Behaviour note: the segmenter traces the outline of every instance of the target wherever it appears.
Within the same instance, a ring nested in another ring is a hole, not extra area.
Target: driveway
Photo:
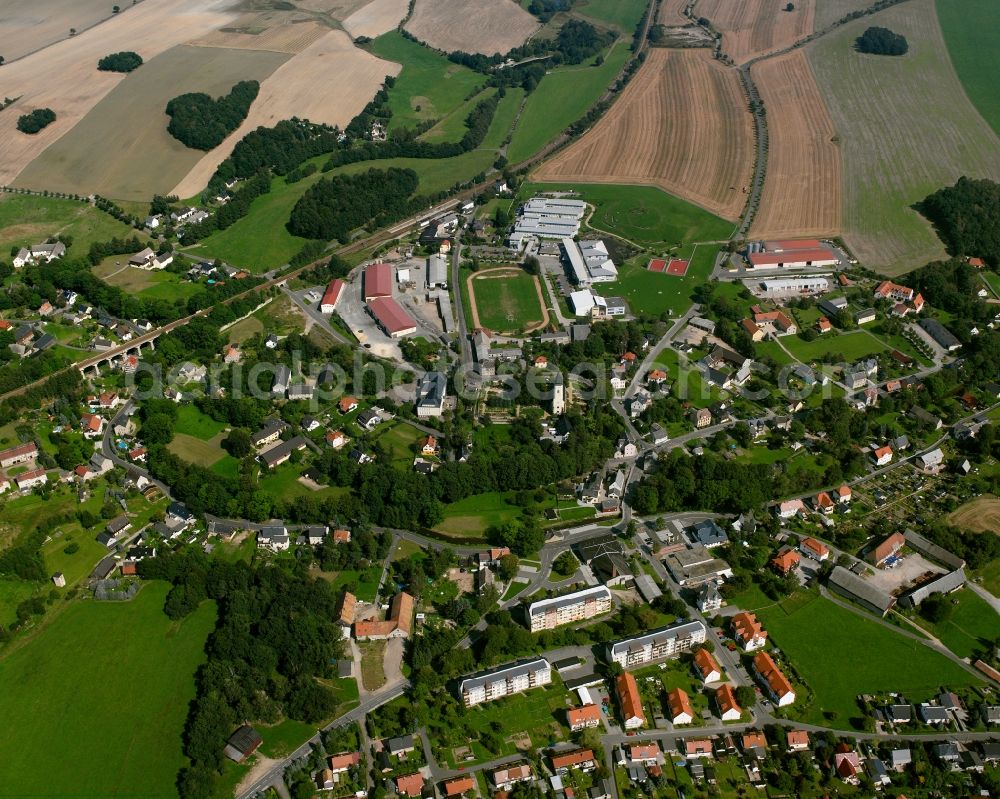
[[[392,638],[387,641],[383,662],[383,669],[386,680],[385,684],[380,690],[390,689],[406,681],[401,669],[404,652],[404,640],[400,638]]]

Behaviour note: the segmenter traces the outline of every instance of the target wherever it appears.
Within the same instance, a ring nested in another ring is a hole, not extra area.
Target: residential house
[[[882,446],[872,450],[871,459],[876,467],[882,467],[887,465],[893,460],[893,451],[891,447],[887,446]]]
[[[755,614],[744,611],[733,616],[730,621],[734,638],[743,648],[747,652],[755,651],[765,646],[768,635],[756,618]]]
[[[675,726],[689,724],[694,720],[694,712],[688,696],[686,692],[679,688],[671,689],[667,694],[667,703],[670,714],[670,720]],[[627,675],[633,679],[632,674]]]
[[[558,774],[565,774],[572,768],[587,771],[593,770],[597,764],[592,750],[588,749],[578,749],[551,755],[551,765],[553,770]]]
[[[693,668],[705,685],[720,681],[722,677],[722,669],[714,655],[705,648],[700,648],[694,653],[693,664]]]
[[[792,704],[795,700],[795,694],[790,683],[787,678],[774,662],[770,655],[766,652],[760,651],[753,657],[753,669],[766,693],[779,706],[786,706]]]
[[[735,694],[730,684],[726,683],[717,688],[715,693],[715,697],[720,717],[724,721],[739,721],[742,716],[742,709],[736,701]]]
[[[645,717],[635,678],[630,672],[623,672],[616,677],[614,683],[622,717],[623,726],[625,730],[637,729],[645,725]]]
[[[384,640],[392,638],[409,638],[412,630],[414,599],[411,595],[405,592],[400,592],[394,596],[391,602],[388,615],[386,621],[370,621],[356,622],[354,626],[355,637],[359,640]]]
[[[601,723],[601,710],[594,704],[589,704],[576,708],[567,709],[567,722],[572,733],[587,728],[599,727]]]
[[[257,531],[257,547],[268,549],[274,552],[287,551],[290,546],[290,537],[286,528],[282,525],[264,525]]]
[[[829,548],[824,544],[813,538],[812,537],[801,539],[799,547],[802,554],[809,558],[822,562],[826,560],[830,554]]]
[[[801,559],[799,552],[791,548],[783,548],[772,558],[771,563],[772,567],[782,576],[786,576],[792,572],[799,564]]]

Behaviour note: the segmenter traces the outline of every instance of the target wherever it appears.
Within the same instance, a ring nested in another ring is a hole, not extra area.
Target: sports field
[[[754,237],[776,237],[790,235],[826,235],[838,233],[842,225],[842,181],[841,158],[834,127],[804,51],[799,49],[753,65],[752,72],[769,118],[781,122],[769,125],[769,147],[764,188],[752,228]]]
[[[1000,136],[1000,92],[996,91],[1000,79],[1000,66],[995,58],[983,58],[983,53],[994,53],[1000,46],[1000,26],[998,22],[998,8],[995,0],[964,0],[960,3],[949,0],[936,0],[936,10],[951,61],[964,88],[973,104],[996,133]]]
[[[663,190],[653,186],[627,186],[608,184],[567,184],[529,183],[522,189],[521,196],[526,197],[537,191],[573,191],[581,199],[596,207],[588,222],[589,227],[614,235],[643,247],[672,246],[695,242],[726,241],[733,232],[733,224]]]
[[[975,111],[952,67],[931,0],[914,0],[849,24],[808,46],[807,53],[838,133],[844,169],[844,237],[862,264],[887,274],[900,274],[946,254],[929,224],[911,206],[963,175],[976,178],[1000,176],[1000,139]],[[910,52],[902,57],[871,56],[855,52],[853,42],[866,28],[877,24],[906,36]]]
[[[81,257],[86,255],[91,243],[129,235],[135,232],[132,228],[88,204],[72,200],[45,197],[0,193],[0,251],[5,258],[13,246],[19,247],[39,243],[52,236],[63,235],[72,237],[73,243],[68,251],[68,257]]]
[[[544,163],[532,174],[535,180],[656,185],[725,219],[736,219],[744,205],[753,165],[753,142],[752,121],[736,72],[719,64],[706,49],[677,50],[656,47],[649,52],[645,62],[608,112],[582,137]]]
[[[194,671],[204,659],[204,644],[215,622],[214,607],[208,602],[180,623],[171,622],[161,610],[169,585],[155,582],[144,587],[132,602],[80,602],[69,608],[28,643],[0,661],[0,680],[7,688],[0,693],[0,711],[8,728],[18,734],[0,737],[0,759],[4,764],[4,793],[13,796],[176,797],[175,779],[184,762],[181,737],[189,702],[195,694]]]
[[[451,62],[438,52],[403,37],[397,29],[377,38],[371,45],[373,52],[382,59],[403,65],[394,85],[389,91],[389,106],[392,113],[390,128],[411,127],[428,120],[440,120],[461,106],[472,93],[485,82],[484,77],[463,66]]]
[[[548,318],[544,303],[540,297],[540,286],[537,278],[518,268],[499,268],[480,271],[469,278],[469,289],[471,302],[472,327],[483,327],[496,333],[518,333],[532,330],[543,324]]]
[[[620,40],[603,53],[604,63],[595,67],[596,57],[582,65],[559,67],[549,72],[529,96],[519,119],[507,152],[507,158],[513,164],[517,164],[532,156],[583,116],[601,97],[629,58],[630,53],[626,43]]]
[[[801,710],[804,720],[845,728],[851,727],[851,718],[861,716],[855,700],[857,694],[896,691],[904,693],[910,701],[921,701],[943,687],[954,689],[979,683],[976,677],[923,644],[902,635],[889,627],[865,618],[824,598],[816,596],[810,600],[791,600],[788,613],[777,605],[762,608],[756,613],[775,642],[816,697],[811,706]],[[824,721],[824,712],[836,712],[837,718]]]
[[[677,260],[688,260],[688,268],[683,276],[648,270],[648,256],[638,256],[620,267],[618,281],[600,286],[602,295],[620,295],[627,300],[630,312],[637,315],[656,316],[666,313],[672,316],[678,316],[688,309],[693,301],[693,291],[705,282],[711,273],[718,250],[717,246],[702,245],[690,248],[683,248],[677,255]]]
[[[169,99],[187,92],[205,92],[214,97],[225,94],[239,81],[253,79],[262,81],[291,56],[284,53],[204,47],[178,46],[158,56],[127,76],[72,129],[47,149],[19,175],[16,185],[63,192],[96,193],[117,199],[148,200],[153,193],[168,194],[202,158],[203,152],[186,147],[166,131],[168,119],[164,111]]]

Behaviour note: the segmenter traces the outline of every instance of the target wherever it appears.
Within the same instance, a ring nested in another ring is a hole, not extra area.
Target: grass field
[[[511,502],[506,495],[498,492],[492,492],[483,494],[474,495],[448,505],[444,508],[444,519],[433,529],[447,535],[474,537],[484,534],[487,528],[518,518],[522,515],[522,509]]]
[[[376,440],[388,450],[390,459],[393,465],[408,471],[412,468],[412,462],[415,455],[414,446],[418,440],[427,435],[408,424],[401,423],[390,426],[379,434]]]
[[[207,602],[181,623],[170,622],[161,609],[169,586],[158,582],[144,587],[132,602],[86,602],[73,605],[38,636],[0,662],[0,678],[5,686],[18,688],[0,693],[0,711],[9,727],[18,733],[0,739],[0,758],[4,763],[4,793],[23,796],[176,797],[175,777],[185,761],[181,749],[181,735],[189,701],[194,695],[194,671],[204,658],[204,645],[215,619],[214,607]]]
[[[642,17],[648,4],[646,0],[589,0],[574,7],[574,11],[585,17],[615,26],[624,34],[631,36]]]
[[[372,50],[378,57],[404,65],[393,88],[389,90],[389,106],[392,112],[390,128],[409,127],[430,120],[441,120],[464,104],[467,97],[484,84],[484,77],[465,67],[452,63],[438,52],[403,37],[397,29],[373,40]]]
[[[1000,616],[986,601],[971,590],[967,588],[948,597],[953,604],[952,613],[948,620],[933,625],[921,618],[919,622],[959,657],[966,658],[971,656],[974,651],[988,649],[993,641],[1000,637]]]
[[[188,251],[199,257],[218,258],[255,272],[261,272],[285,264],[308,240],[290,234],[285,227],[295,204],[307,188],[325,175],[318,173],[289,186],[279,177],[272,182],[272,191],[254,202],[248,215],[224,231],[214,234]],[[424,159],[402,158],[362,162],[338,168],[329,174],[354,174],[372,169],[410,168],[417,172],[420,180],[418,194],[433,194],[465,181],[488,168],[495,159],[495,151],[475,150],[450,159]],[[326,159],[318,158],[315,163],[322,165]]]
[[[859,712],[855,699],[857,694],[896,691],[902,692],[912,701],[919,701],[943,686],[958,688],[979,682],[974,676],[924,645],[816,595],[812,600],[793,601],[790,614],[774,603],[757,611],[775,645],[779,647],[814,694],[813,706],[801,710],[804,719],[844,728]],[[837,713],[837,719],[823,722],[824,711]]]
[[[948,523],[960,528],[977,532],[990,532],[996,534],[1000,533],[1000,498],[990,494],[986,494],[962,505],[946,517]]]
[[[946,254],[930,225],[911,206],[964,174],[975,179],[1000,175],[1000,139],[975,111],[953,69],[931,0],[915,0],[851,23],[808,46],[806,51],[837,131],[843,162],[844,184],[844,237],[862,264],[887,274],[900,274]],[[906,56],[890,58],[860,54],[853,49],[853,40],[869,26],[878,25],[904,35],[910,45]],[[982,85],[994,85],[985,70]],[[963,3],[956,13],[965,14]]]
[[[649,271],[646,267],[648,256],[642,255],[619,267],[619,281],[601,286],[601,294],[620,295],[628,301],[630,311],[636,315],[658,316],[664,313],[677,316],[685,312],[692,302],[693,291],[706,281],[712,270],[718,249],[710,244],[683,250],[678,256],[688,258],[691,264],[683,278]]]
[[[514,132],[506,157],[514,165],[535,154],[570,125],[580,119],[601,96],[627,61],[630,54],[626,43],[620,40],[604,53],[605,59],[602,65],[594,67],[592,60],[581,66],[565,66],[552,70],[529,96]]]
[[[370,641],[357,643],[362,655],[361,668],[361,677],[364,688],[369,691],[375,691],[382,687],[386,681],[383,664],[386,646],[386,641]]]
[[[207,440],[182,433],[175,433],[174,439],[166,446],[169,451],[186,461],[206,467],[210,467],[228,455],[221,447],[221,441],[225,437],[221,434]]]
[[[542,321],[542,309],[539,303],[535,278],[522,270],[514,268],[507,272],[482,274],[473,278],[472,283],[479,322],[483,326],[495,332],[521,332]]]
[[[781,342],[794,356],[806,363],[824,358],[832,354],[839,354],[849,363],[884,352],[886,348],[882,342],[863,331],[854,331],[833,336],[828,333],[815,339],[811,342],[807,342],[795,335],[781,337]]]
[[[183,93],[201,91],[217,96],[227,93],[240,80],[254,79],[262,81],[289,58],[288,54],[248,50],[179,46],[157,56],[126,77],[73,128],[49,147],[18,176],[17,184],[28,187],[42,187],[56,191],[86,193],[95,192],[108,197],[132,200],[148,200],[153,193],[168,194],[204,155],[202,151],[186,147],[167,133],[168,119],[164,111],[169,100]]]
[[[983,59],[982,54],[986,52],[995,52],[1000,43],[1000,28],[997,24],[998,9],[994,0],[965,0],[961,3],[937,0],[936,11],[952,63],[972,103],[996,133],[1000,136],[1000,95],[996,88],[1000,78],[1000,67],[994,59]]]
[[[106,259],[100,264],[92,268],[93,272],[107,283],[133,295],[166,300],[186,299],[202,290],[204,286],[183,279],[178,274],[164,270],[148,271],[127,266],[127,256],[113,256]]]
[[[0,194],[0,252],[6,260],[11,248],[40,243],[55,235],[71,236],[74,242],[68,249],[67,257],[81,257],[86,255],[91,243],[131,235],[135,230],[88,204],[66,199],[11,194],[5,192]]]
[[[587,224],[594,229],[612,234],[644,247],[652,247],[657,245],[674,246],[686,243],[727,240],[733,231],[733,224],[654,186],[626,186],[606,184],[564,184],[530,183],[522,187],[521,195],[526,197],[537,191],[575,191],[580,198],[596,207]]]
[[[223,431],[226,425],[201,412],[195,405],[189,404],[179,406],[177,421],[175,427],[176,432],[208,441]]]

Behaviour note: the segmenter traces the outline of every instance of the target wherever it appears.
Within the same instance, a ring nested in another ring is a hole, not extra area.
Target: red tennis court
[[[666,270],[667,264],[665,260],[659,259],[653,259],[648,262],[647,267],[648,270],[654,272],[663,272]]]
[[[686,260],[681,260],[675,259],[670,261],[665,270],[667,274],[675,276],[684,276],[688,270],[689,262]]]

